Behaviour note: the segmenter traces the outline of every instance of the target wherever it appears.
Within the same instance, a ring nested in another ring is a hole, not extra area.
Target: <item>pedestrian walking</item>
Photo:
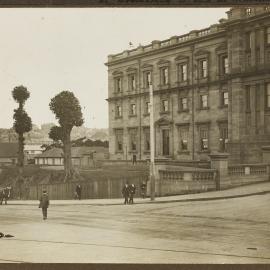
[[[133,184],[132,183],[129,187],[129,204],[133,204],[134,203],[133,200],[134,194],[135,196],[136,186]]]
[[[77,197],[80,201],[81,200],[81,196],[82,188],[80,184],[79,183],[76,187],[76,191]]]
[[[124,198],[124,204],[128,204],[129,201],[128,201],[130,193],[129,195],[129,186],[127,182],[122,189],[122,194]]]
[[[146,190],[147,186],[145,181],[144,180],[141,184],[141,195],[143,199],[146,197]]]
[[[42,196],[41,194],[39,208],[42,208],[43,220],[46,220],[47,218],[47,209],[49,206],[49,199],[48,194],[46,190],[44,190]]]

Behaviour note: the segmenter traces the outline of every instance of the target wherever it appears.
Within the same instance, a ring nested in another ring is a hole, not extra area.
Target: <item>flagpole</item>
[[[153,87],[151,82],[149,85],[150,106],[150,191],[151,201],[155,200],[155,146],[154,127],[154,111],[153,92]]]

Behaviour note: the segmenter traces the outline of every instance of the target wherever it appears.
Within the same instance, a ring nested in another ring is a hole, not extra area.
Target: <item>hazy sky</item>
[[[185,34],[194,29],[201,29],[218,22],[220,18],[226,18],[226,12],[228,8],[113,8],[49,9],[49,8],[38,9],[23,8],[25,9],[0,9],[0,81],[1,85],[0,90],[0,128],[10,128],[13,124],[13,110],[17,105],[11,96],[12,89],[19,84],[27,87],[31,94],[26,104],[26,108],[34,123],[38,125],[47,122],[56,122],[54,116],[48,106],[51,98],[61,91],[66,90],[72,90],[81,102],[86,127],[96,128],[107,127],[108,123],[107,96],[107,68],[104,64],[107,60],[107,55],[117,53],[127,49],[130,41],[136,46],[149,44],[153,40],[159,40],[166,39],[172,36]]]

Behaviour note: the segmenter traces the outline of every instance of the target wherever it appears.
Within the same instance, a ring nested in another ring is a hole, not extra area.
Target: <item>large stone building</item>
[[[117,54],[108,56],[108,78],[109,86],[108,93],[109,115],[109,150],[111,159],[130,159],[135,154],[138,159],[148,159],[150,154],[149,103],[149,86],[152,82],[154,94],[155,144],[155,156],[180,160],[201,160],[208,159],[209,153],[218,152],[229,152],[231,162],[239,163],[262,162],[262,153],[261,146],[270,145],[270,8],[257,6],[250,8],[232,8],[227,13],[227,19],[220,19],[219,23],[202,30],[195,30],[181,36],[174,36],[169,39],[161,41],[154,40],[151,44]]]

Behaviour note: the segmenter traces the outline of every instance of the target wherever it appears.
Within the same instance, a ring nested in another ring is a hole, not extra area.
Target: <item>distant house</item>
[[[71,152],[72,162],[73,166],[84,167],[94,167],[97,160],[101,160],[108,159],[108,148],[100,147],[72,147]],[[63,166],[64,164],[64,159],[63,150],[60,148],[52,148],[35,157],[35,164],[37,165],[54,166]]]
[[[43,152],[42,145],[43,144],[35,144],[33,143],[29,144],[31,143],[27,144],[27,142],[24,146],[24,150],[25,158],[28,160],[26,161],[32,160],[38,155],[42,153]]]
[[[2,164],[7,165],[16,164],[18,159],[18,143],[0,143],[0,164]]]

